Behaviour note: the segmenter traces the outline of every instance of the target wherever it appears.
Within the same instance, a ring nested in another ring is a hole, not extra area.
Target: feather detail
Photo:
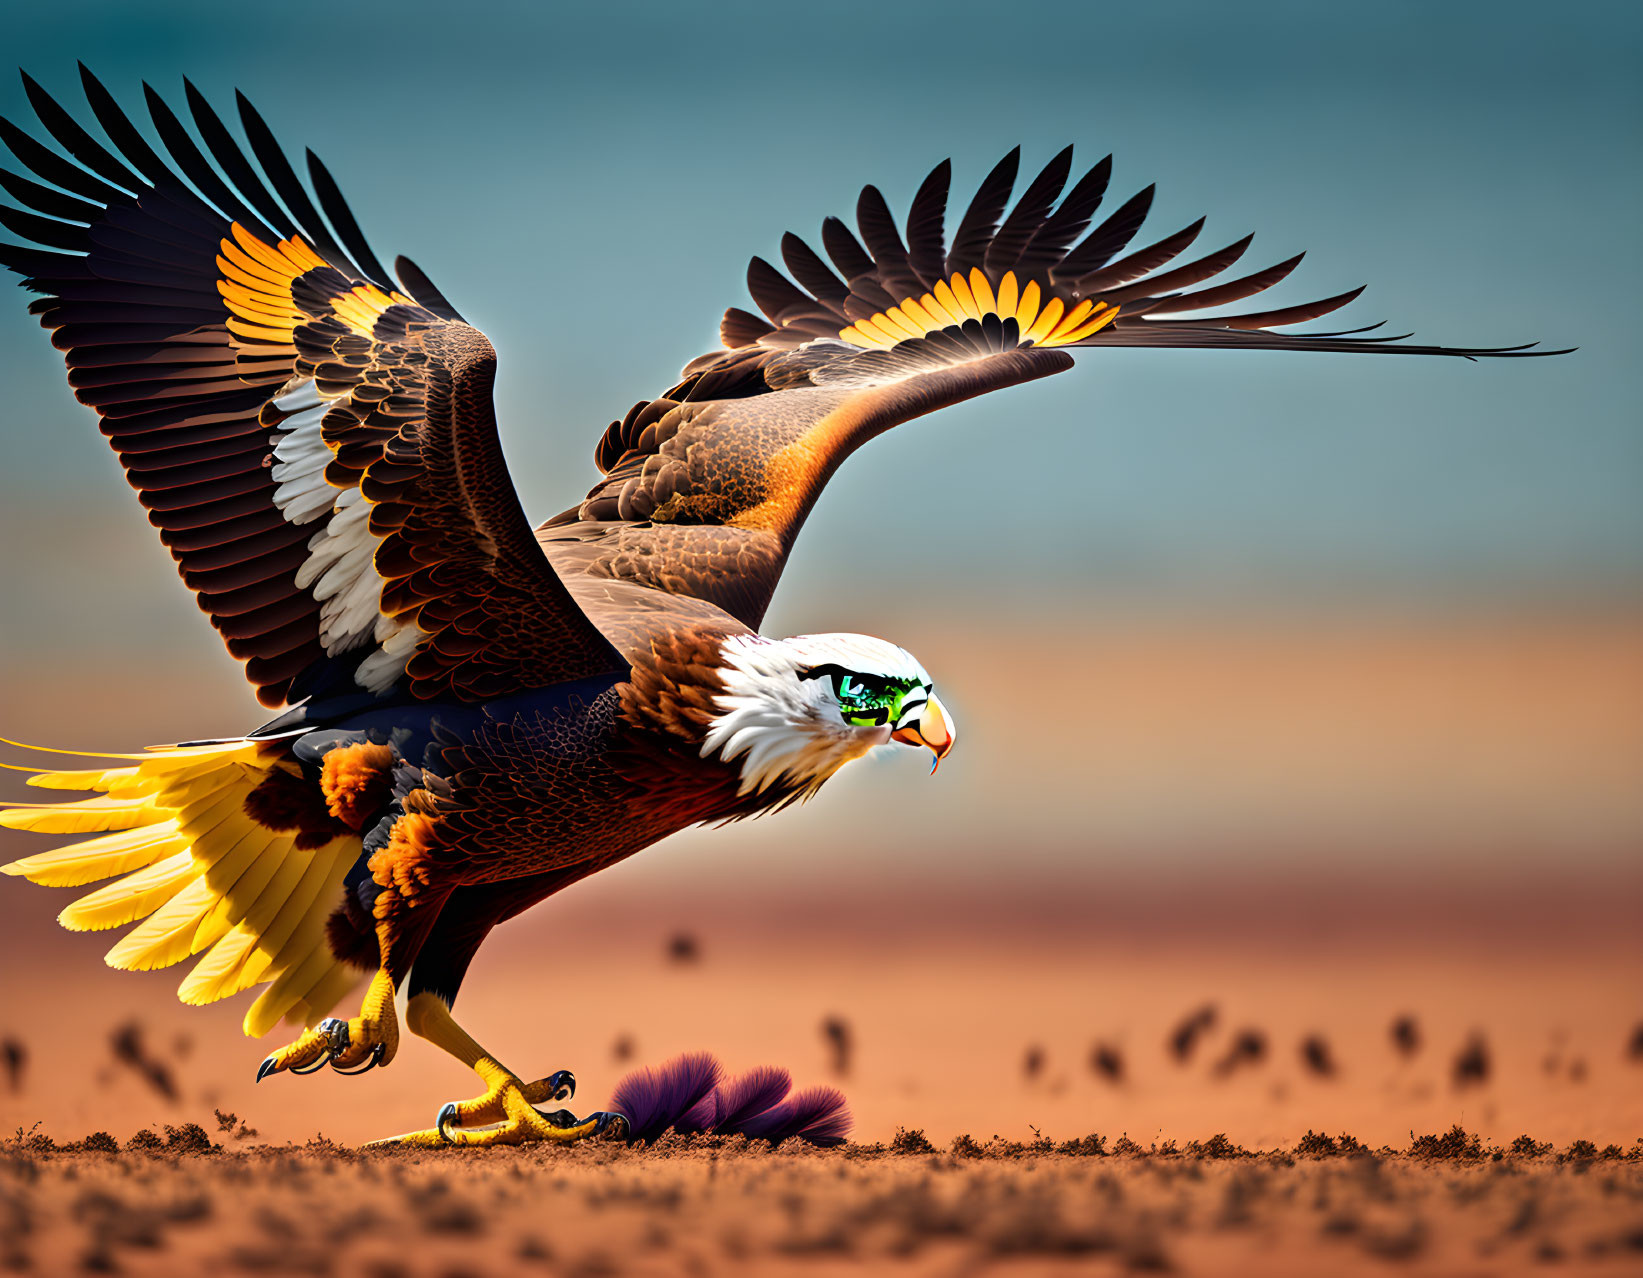
[[[670,1129],[698,1104],[710,1097],[722,1077],[722,1067],[716,1058],[704,1051],[683,1055],[657,1068],[644,1067],[629,1074],[620,1081],[612,1095],[611,1108],[627,1116],[630,1141],[652,1141]]]
[[[257,1006],[254,1021],[296,1013],[301,1020],[324,1014],[353,981],[352,973],[339,973],[325,942],[325,924],[362,846],[357,834],[328,816],[319,790],[269,741],[237,740],[152,751],[130,767],[41,773],[30,779],[47,789],[89,788],[104,791],[103,798],[0,809],[0,823],[48,832],[108,832],[0,867],[38,883],[70,887],[121,875],[66,907],[58,920],[70,930],[99,930],[137,923],[105,956],[109,966],[130,970],[154,970],[204,952],[178,992],[186,1004],[212,1001],[266,980],[278,988]],[[281,809],[304,786],[313,786],[311,814]]]
[[[629,1118],[628,1142],[653,1142],[671,1130],[683,1135],[709,1134],[719,1136],[741,1135],[777,1144],[794,1137],[819,1146],[842,1144],[853,1124],[844,1095],[831,1087],[814,1087],[788,1097],[792,1079],[787,1069],[760,1066],[731,1081],[722,1081],[723,1068],[711,1053],[697,1052],[680,1056],[658,1067],[643,1067],[623,1077],[613,1092],[609,1107]]]

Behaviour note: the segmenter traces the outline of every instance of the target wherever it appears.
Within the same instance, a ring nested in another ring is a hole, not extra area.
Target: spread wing
[[[944,162],[921,184],[902,232],[877,189],[865,187],[856,206],[859,238],[835,217],[822,223],[826,259],[791,233],[781,241],[787,276],[758,257],[751,262],[747,285],[764,318],[732,308],[720,328],[725,349],[692,362],[679,385],[613,423],[594,455],[605,477],[582,504],[537,530],[560,570],[631,581],[716,603],[750,626],[758,626],[797,533],[830,475],[856,447],[887,428],[960,400],[1070,368],[1073,350],[1099,346],[1204,347],[1477,357],[1556,353],[1522,347],[1485,349],[1420,345],[1362,330],[1304,333],[1273,331],[1324,316],[1351,301],[1362,289],[1307,304],[1202,315],[1260,294],[1290,275],[1300,257],[1216,284],[1249,247],[1250,236],[1180,265],[1176,262],[1198,238],[1204,220],[1145,246],[1132,249],[1153,199],[1150,185],[1090,229],[1107,191],[1111,156],[1073,182],[1071,147],[1056,156],[1011,205],[1020,155],[1014,150],[987,176],[948,240],[944,228],[951,167]]]
[[[25,87],[42,124],[61,152],[0,119],[0,139],[41,182],[0,168],[0,184],[24,209],[0,205],[0,223],[32,246],[0,245],[0,259],[42,297],[31,306],[64,354],[76,396],[91,407],[190,588],[268,706],[341,689],[480,699],[626,667],[575,604],[533,537],[501,455],[490,395],[496,356],[482,333],[466,324],[415,266],[400,258],[396,284],[376,260],[328,173],[311,152],[307,161],[318,208],[255,111],[239,99],[250,157],[191,84],[186,96],[201,146],[152,89],[147,107],[167,156],[153,150],[99,82],[81,69],[90,109],[113,146],[104,146],[26,75]]]

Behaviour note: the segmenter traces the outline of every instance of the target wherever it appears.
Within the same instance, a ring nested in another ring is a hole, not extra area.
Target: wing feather
[[[791,281],[759,257],[749,271],[750,291],[770,323],[732,309],[721,327],[727,350],[692,361],[679,384],[611,425],[596,454],[605,477],[580,505],[537,529],[550,557],[581,597],[605,592],[604,608],[634,608],[634,595],[610,591],[611,580],[706,601],[754,627],[763,615],[792,543],[827,479],[856,447],[891,426],[967,397],[1062,371],[1072,363],[1065,349],[1103,345],[1420,354],[1473,358],[1551,353],[1524,347],[1482,348],[1417,345],[1363,328],[1305,335],[1270,331],[1323,316],[1353,300],[1359,289],[1308,303],[1216,316],[1166,317],[1221,307],[1266,292],[1294,271],[1300,256],[1227,282],[1209,283],[1244,256],[1250,236],[1185,264],[1172,265],[1199,238],[1204,220],[1132,251],[1154,199],[1148,185],[1089,231],[1111,181],[1111,156],[1085,172],[1062,197],[1073,164],[1070,147],[1051,158],[1005,215],[1019,167],[1019,148],[993,167],[966,208],[949,248],[941,243],[951,171],[943,162],[919,186],[902,238],[877,187],[867,187],[858,202],[858,223],[865,246],[836,217],[824,220],[821,239],[834,270],[794,235],[781,242]],[[606,613],[607,631],[624,624]]]
[[[329,173],[310,155],[316,207],[255,110],[239,99],[254,164],[194,85],[184,82],[189,114],[205,149],[153,89],[143,91],[164,159],[92,75],[81,68],[87,101],[112,150],[25,75],[25,93],[56,150],[0,119],[0,138],[35,179],[7,172],[0,184],[23,208],[0,206],[0,225],[31,244],[0,246],[0,259],[41,296],[31,307],[64,353],[75,397],[96,410],[144,509],[230,650],[270,706],[327,688],[469,698],[617,670],[621,660],[571,598],[532,536],[502,462],[490,397],[495,354],[416,267],[402,263],[408,295],[391,285]],[[400,576],[379,574],[374,556],[385,547]],[[818,305],[781,279],[802,310]]]

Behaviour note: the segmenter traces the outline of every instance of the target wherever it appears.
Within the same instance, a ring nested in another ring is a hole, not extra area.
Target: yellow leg
[[[328,1063],[339,1072],[361,1072],[390,1062],[398,1050],[399,1030],[394,1004],[395,984],[386,970],[376,972],[362,1002],[359,1016],[348,1020],[328,1018],[290,1044],[267,1057],[259,1068],[257,1080],[277,1072],[311,1073]]]
[[[427,991],[412,998],[407,1007],[407,1027],[472,1068],[486,1085],[486,1091],[472,1100],[447,1104],[441,1110],[435,1127],[375,1143],[438,1147],[449,1144],[479,1146],[520,1144],[539,1141],[570,1143],[627,1125],[622,1115],[598,1112],[582,1120],[562,1110],[547,1115],[535,1107],[540,1103],[569,1100],[574,1093],[575,1078],[566,1070],[528,1084],[502,1065],[455,1022],[445,1001]]]

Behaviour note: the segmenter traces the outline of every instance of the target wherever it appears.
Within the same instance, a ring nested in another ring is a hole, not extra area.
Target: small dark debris
[[[1457,1123],[1446,1134],[1416,1137],[1411,1133],[1410,1154],[1416,1157],[1449,1160],[1473,1160],[1483,1158],[1482,1140],[1478,1135],[1467,1132]]]
[[[213,1144],[204,1129],[197,1123],[184,1123],[179,1126],[165,1125],[166,1149],[180,1153],[207,1153],[216,1151],[219,1147]]]
[[[1455,1060],[1452,1070],[1452,1080],[1455,1088],[1462,1089],[1487,1083],[1491,1073],[1491,1058],[1488,1046],[1481,1034],[1473,1034]]]
[[[1225,1133],[1217,1133],[1206,1141],[1189,1141],[1184,1152],[1189,1155],[1214,1160],[1251,1157],[1251,1151],[1229,1140]]]
[[[1639,1022],[1633,1029],[1628,1045],[1626,1055],[1633,1062],[1643,1062],[1643,1022]]]
[[[1169,1037],[1168,1049],[1178,1063],[1185,1064],[1189,1062],[1201,1038],[1213,1029],[1218,1019],[1218,1010],[1215,1004],[1209,1003],[1200,1007],[1183,1019]]]
[[[1419,1051],[1422,1044],[1422,1036],[1418,1022],[1413,1015],[1403,1014],[1394,1019],[1390,1028],[1390,1035],[1394,1049],[1398,1054],[1406,1059],[1412,1059]]]
[[[44,1154],[52,1152],[56,1147],[56,1143],[52,1137],[38,1129],[43,1125],[37,1121],[28,1128],[17,1127],[9,1143],[16,1150],[31,1154]]]
[[[934,1153],[935,1149],[926,1137],[923,1129],[909,1129],[898,1127],[896,1132],[889,1145],[891,1153],[913,1155]]]
[[[1093,1071],[1115,1085],[1122,1085],[1125,1081],[1125,1062],[1118,1048],[1106,1043],[1098,1043],[1092,1050],[1090,1062]]]
[[[241,1140],[258,1136],[257,1131],[242,1122],[237,1115],[231,1112],[226,1112],[219,1108],[213,1109],[218,1131],[232,1133],[234,1139]]]
[[[849,1023],[839,1015],[829,1015],[821,1022],[821,1033],[830,1051],[832,1072],[839,1077],[847,1076],[852,1068],[854,1045],[853,1031]]]
[[[1212,1072],[1216,1077],[1226,1077],[1242,1067],[1257,1065],[1265,1059],[1267,1048],[1267,1040],[1264,1032],[1253,1028],[1244,1028],[1237,1033],[1227,1050],[1214,1066]]]
[[[134,1020],[116,1029],[111,1036],[110,1044],[113,1055],[118,1062],[134,1071],[147,1082],[150,1087],[170,1102],[178,1099],[178,1089],[169,1066],[164,1061],[148,1056],[142,1026]]]
[[[1044,1049],[1035,1043],[1027,1047],[1024,1053],[1022,1064],[1023,1075],[1028,1082],[1033,1082],[1040,1077],[1044,1069],[1046,1060]]]
[[[1300,1054],[1303,1065],[1312,1073],[1320,1077],[1331,1078],[1339,1071],[1327,1040],[1320,1035],[1314,1034],[1305,1038],[1300,1045]]]
[[[636,1043],[633,1037],[625,1032],[617,1036],[612,1045],[612,1058],[619,1063],[624,1063],[633,1059],[636,1054]]]
[[[694,935],[686,932],[680,932],[673,935],[667,943],[666,954],[669,962],[680,965],[696,964],[701,958],[701,950],[699,942]]]
[[[9,1089],[14,1094],[23,1090],[28,1059],[27,1047],[20,1041],[12,1037],[8,1037],[0,1043],[0,1065],[3,1065]]]
[[[1356,1138],[1348,1134],[1333,1138],[1324,1133],[1315,1132],[1309,1128],[1297,1144],[1293,1152],[1300,1157],[1322,1158],[1362,1152],[1364,1148]]]

